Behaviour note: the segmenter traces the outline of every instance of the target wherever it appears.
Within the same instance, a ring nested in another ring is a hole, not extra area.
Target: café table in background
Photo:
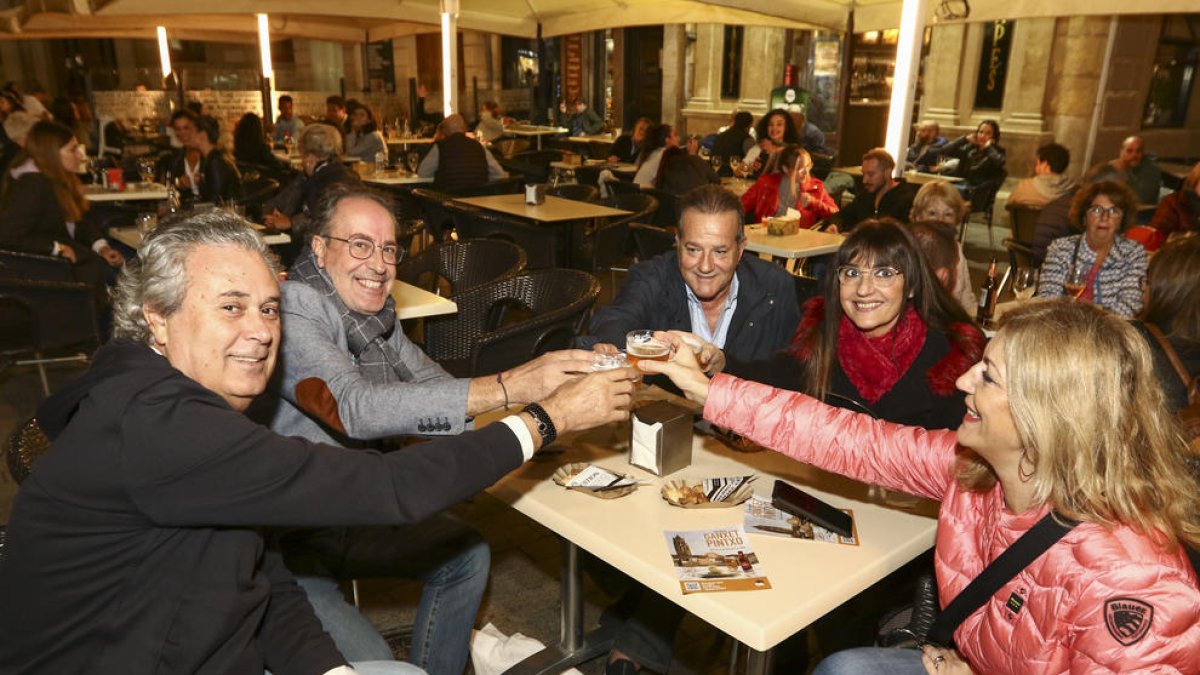
[[[126,184],[126,189],[121,191],[113,190],[97,185],[83,185],[83,192],[86,199],[90,202],[108,202],[131,201],[163,200],[167,198],[167,186],[156,183],[148,183],[132,182]]]
[[[532,137],[536,139],[536,149],[542,150],[542,138],[545,136],[554,136],[568,133],[569,129],[561,127],[538,125],[514,125],[505,128],[504,135],[523,137]]]
[[[387,171],[389,172],[379,173],[369,175],[363,178],[363,181],[368,184],[383,187],[412,186],[432,183],[433,178],[425,178],[413,173]]]
[[[544,203],[535,205],[527,204],[524,193],[488,196],[456,198],[456,202],[532,221],[541,225],[560,227],[561,239],[560,264],[569,264],[579,269],[587,268],[582,262],[574,259],[577,245],[582,242],[584,223],[594,219],[629,215],[629,211],[546,195]]]
[[[782,236],[775,236],[767,234],[767,226],[763,224],[745,226],[746,247],[748,251],[772,256],[774,261],[786,266],[789,262],[836,252],[844,239],[844,235],[809,229],[800,229],[794,234]]]
[[[864,484],[815,469],[772,451],[742,453],[709,436],[695,435],[691,467],[661,478],[628,464],[627,450],[613,449],[619,434],[611,426],[564,438],[555,447],[564,451],[548,460],[528,462],[488,489],[493,495],[559,535],[563,544],[561,641],[506,671],[506,675],[554,674],[609,651],[614,628],[610,623],[585,636],[583,624],[583,588],[579,553],[584,549],[749,647],[748,675],[764,675],[772,670],[772,648],[932,547],[936,530],[936,503],[924,501],[902,511],[885,505]],[[760,591],[682,594],[663,533],[667,531],[716,529],[741,525],[742,508],[684,509],[668,505],[659,493],[667,479],[734,476],[756,474],[755,494],[769,498],[776,477],[792,483],[837,507],[853,510],[859,544],[851,545],[751,534],[751,545],[772,588]],[[606,500],[564,489],[550,480],[555,469],[570,462],[588,462],[634,476],[645,483],[629,496]]]
[[[136,226],[109,227],[108,233],[116,240],[135,250],[141,247],[142,236]],[[287,233],[279,232],[272,232],[262,236],[265,243],[272,246],[289,244],[292,238]],[[261,231],[265,229],[262,225],[254,224],[255,228]]]
[[[955,176],[924,172],[913,171],[912,170],[903,172],[902,176],[907,182],[920,185],[936,181],[943,181],[952,183],[961,182],[963,178]],[[857,181],[862,179],[862,168],[860,164],[856,166],[849,166],[835,167],[830,171],[843,173],[854,177]]]

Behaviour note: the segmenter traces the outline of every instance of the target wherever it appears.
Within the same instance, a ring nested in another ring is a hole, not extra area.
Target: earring
[[[1036,471],[1036,463],[1028,457],[1028,448],[1023,448],[1018,464],[1018,473],[1019,479],[1023,482],[1028,482],[1034,475]],[[1030,466],[1030,470],[1026,473],[1024,466],[1027,461]]]

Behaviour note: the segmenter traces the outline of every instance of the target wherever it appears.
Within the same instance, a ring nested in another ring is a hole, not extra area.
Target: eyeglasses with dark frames
[[[394,243],[384,244],[377,244],[372,240],[362,237],[357,237],[348,239],[327,235],[323,235],[326,239],[340,241],[347,244],[350,255],[355,259],[364,260],[371,259],[377,248],[381,253],[384,263],[394,265],[399,263],[404,257],[404,250]]]

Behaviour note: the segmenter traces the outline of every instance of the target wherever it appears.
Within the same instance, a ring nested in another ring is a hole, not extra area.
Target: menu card
[[[665,531],[664,536],[683,594],[749,590],[769,590],[771,586],[742,528],[738,527],[710,530],[680,531]]]

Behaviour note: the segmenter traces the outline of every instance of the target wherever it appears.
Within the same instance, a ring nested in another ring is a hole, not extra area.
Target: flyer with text
[[[665,540],[678,577],[683,594],[770,589],[771,585],[760,565],[743,528],[739,527],[723,529],[684,531],[664,531]]]

